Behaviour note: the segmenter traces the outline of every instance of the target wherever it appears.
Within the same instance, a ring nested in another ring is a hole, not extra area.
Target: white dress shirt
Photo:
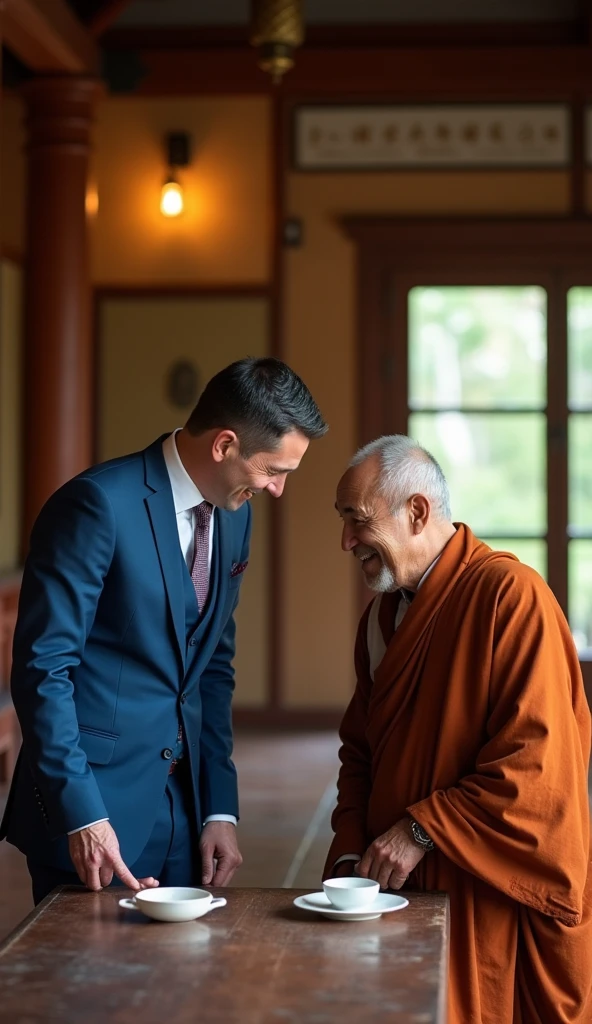
[[[205,500],[194,482],[185,469],[178,453],[175,437],[181,428],[177,428],[163,442],[162,450],[172,489],[180,546],[189,571],[191,572],[195,554],[195,507]],[[209,540],[208,567],[211,569],[215,523],[215,508],[210,521]],[[204,825],[211,821],[225,821],[237,824],[236,816],[227,814],[216,814],[206,817]],[[69,835],[109,819],[103,818],[71,831]]]
[[[410,606],[413,594],[411,598],[408,591],[401,589],[401,598],[398,605],[395,617],[394,632],[398,629],[404,618]],[[337,859],[333,865],[334,869],[341,863],[347,861],[358,863],[362,859],[360,855],[356,854],[344,854]],[[430,565],[418,583],[417,590],[419,589],[440,559],[441,555],[440,553]]]

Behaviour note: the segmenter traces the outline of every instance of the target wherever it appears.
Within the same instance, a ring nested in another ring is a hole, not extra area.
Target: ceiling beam
[[[52,73],[61,72],[96,75],[99,71],[99,51],[95,41],[75,16],[64,0],[4,0],[4,6],[0,8],[3,42],[13,54],[19,58],[26,67],[37,73]]]
[[[87,22],[88,28],[92,35],[96,38],[100,37],[116,20],[122,12],[129,4],[132,0],[105,0],[101,6]]]

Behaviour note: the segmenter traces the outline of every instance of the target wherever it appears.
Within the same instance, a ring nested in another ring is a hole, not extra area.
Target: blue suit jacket
[[[231,705],[235,630],[233,613],[238,601],[242,575],[231,576],[233,565],[247,562],[252,514],[248,503],[235,513],[217,509],[211,577],[212,610],[196,647],[188,647],[182,560],[171,488],[160,439],[144,451],[93,467],[62,486],[45,505],[32,532],[30,553],[25,565],[14,644],[12,695],[23,733],[22,747],[0,833],[29,856],[56,867],[70,868],[66,833],[105,816],[116,830],[125,862],[133,865],[149,838],[171,766],[163,753],[174,747],[181,718],[190,760],[198,826],[210,813],[238,814],[236,774],[232,761]]]

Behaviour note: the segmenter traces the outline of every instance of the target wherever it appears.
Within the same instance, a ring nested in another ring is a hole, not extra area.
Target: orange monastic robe
[[[511,555],[493,551],[459,523],[456,532],[422,586],[397,631],[393,631],[398,595],[382,596],[378,621],[386,651],[372,674],[367,639],[369,608],[361,620],[356,647],[357,688],[343,719],[338,805],[333,817],[335,836],[327,861],[327,873],[342,853],[361,853],[408,812],[422,824],[436,844],[436,850],[425,855],[406,885],[413,890],[447,890],[451,903],[451,956],[449,980],[449,1024],[592,1024],[592,886],[587,775],[590,746],[590,718],[576,653],[565,618],[543,579]]]

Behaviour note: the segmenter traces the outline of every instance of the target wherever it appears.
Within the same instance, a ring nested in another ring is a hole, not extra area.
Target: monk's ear
[[[429,519],[431,507],[428,499],[424,496],[420,494],[414,494],[409,501],[409,513],[411,526],[413,533],[417,535],[421,533],[425,528]]]

